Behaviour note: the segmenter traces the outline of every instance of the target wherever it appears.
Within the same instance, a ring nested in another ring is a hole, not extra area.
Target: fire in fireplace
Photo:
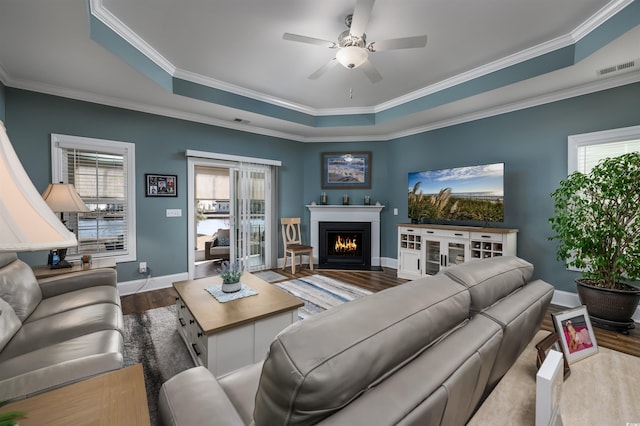
[[[345,269],[370,269],[371,263],[371,226],[369,222],[319,222],[319,246],[318,250],[319,256],[318,268]]]

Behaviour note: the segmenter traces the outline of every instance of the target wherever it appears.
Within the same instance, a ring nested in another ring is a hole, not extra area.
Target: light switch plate
[[[166,209],[166,217],[181,217],[182,215],[182,210],[180,209]]]

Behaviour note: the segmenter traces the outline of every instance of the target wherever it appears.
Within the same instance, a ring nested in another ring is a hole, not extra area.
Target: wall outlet
[[[393,214],[397,216],[398,214],[398,208],[394,208],[393,210]]]
[[[147,263],[145,262],[140,262],[139,265],[139,272],[140,274],[144,274],[147,273]]]

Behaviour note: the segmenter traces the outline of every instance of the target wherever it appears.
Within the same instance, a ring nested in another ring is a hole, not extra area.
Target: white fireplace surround
[[[317,205],[313,204],[305,206],[310,210],[310,243],[313,247],[313,254],[314,260],[319,260],[319,255],[318,251],[319,243],[319,222],[371,222],[371,267],[381,267],[380,252],[380,213],[384,206],[382,205],[373,205],[369,206],[361,205]]]

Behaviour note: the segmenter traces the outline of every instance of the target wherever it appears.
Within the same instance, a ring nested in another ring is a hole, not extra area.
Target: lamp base
[[[56,269],[69,268],[73,267],[73,263],[65,260],[67,249],[63,249],[51,250],[48,255],[48,260],[47,265],[48,263],[50,269]]]

